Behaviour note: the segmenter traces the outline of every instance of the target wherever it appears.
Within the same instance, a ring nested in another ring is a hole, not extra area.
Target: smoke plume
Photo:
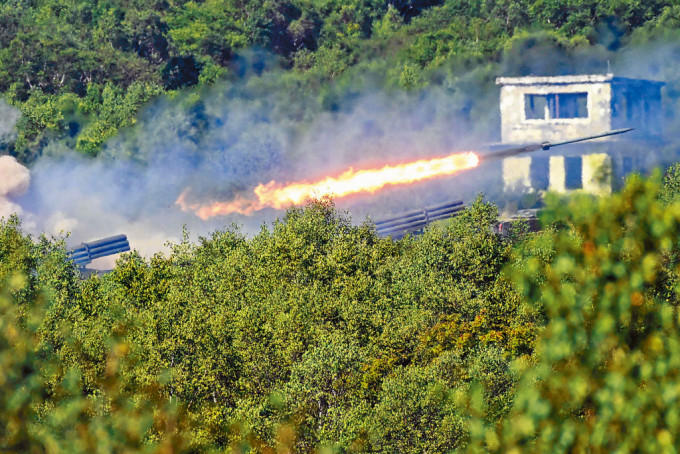
[[[32,168],[33,180],[28,194],[21,198],[22,207],[40,220],[39,229],[51,234],[71,232],[70,242],[77,243],[120,233],[127,234],[133,247],[148,255],[163,249],[165,241],[179,241],[183,224],[196,236],[236,223],[247,233],[256,233],[263,222],[270,222],[284,213],[280,210],[264,209],[251,216],[233,215],[204,221],[174,205],[178,197],[189,187],[188,196],[197,201],[227,200],[252,191],[259,183],[309,181],[353,167],[362,168],[448,154],[454,151],[478,148],[483,139],[470,133],[472,121],[461,114],[473,95],[435,87],[417,96],[389,94],[371,90],[340,98],[331,111],[311,97],[286,94],[274,74],[219,84],[208,89],[171,99],[162,98],[147,108],[134,129],[125,132],[107,144],[100,157],[94,160],[66,150],[51,149]],[[465,196],[464,187],[474,187],[461,178],[424,186],[411,186],[384,191],[371,196],[337,200],[339,208],[350,210],[356,222],[362,222],[368,214],[375,216]],[[467,192],[473,196],[478,187]]]
[[[310,181],[338,173],[349,167],[365,168],[445,155],[456,151],[477,150],[499,139],[500,121],[495,76],[556,72],[561,73],[606,72],[610,63],[617,76],[651,77],[666,82],[666,131],[672,130],[680,83],[676,69],[680,47],[676,41],[647,46],[647,61],[638,51],[640,43],[612,51],[599,44],[569,53],[549,43],[525,41],[508,51],[504,61],[471,68],[443,68],[435,83],[423,90],[408,94],[365,84],[333,89],[322,95],[310,95],[290,84],[278,71],[248,74],[238,81],[224,81],[198,91],[189,91],[171,98],[160,98],[146,108],[135,127],[109,141],[97,159],[90,159],[52,143],[31,170],[31,186],[24,196],[29,174],[9,157],[1,161],[9,170],[1,174],[3,188],[12,177],[22,179],[9,190],[0,190],[0,212],[23,210],[24,216],[36,220],[35,230],[49,233],[70,232],[73,244],[120,233],[127,234],[132,246],[147,256],[163,249],[164,242],[180,240],[183,224],[196,236],[237,223],[247,233],[257,232],[261,225],[283,215],[281,210],[265,209],[250,216],[232,215],[204,221],[174,205],[178,197],[188,188],[186,203],[230,200],[250,192],[260,183]],[[424,184],[392,188],[367,196],[354,196],[335,201],[340,209],[350,211],[355,222],[456,199],[471,200],[478,192],[485,192],[493,200],[502,190],[497,170],[484,167]],[[636,68],[627,68],[634,60]]]
[[[6,218],[13,214],[22,215],[23,213],[21,206],[12,201],[27,192],[30,182],[30,174],[28,169],[22,165],[14,158],[10,156],[0,156],[0,218]]]

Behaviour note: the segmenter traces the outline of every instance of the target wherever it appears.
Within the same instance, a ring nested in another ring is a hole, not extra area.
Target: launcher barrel
[[[376,230],[379,236],[384,237],[390,236],[394,239],[399,239],[409,233],[414,233],[421,230],[430,223],[435,221],[447,219],[460,213],[465,207],[463,201],[454,201],[447,203],[430,207],[420,210],[413,211],[377,221],[375,223]]]
[[[532,144],[520,147],[512,148],[495,152],[489,153],[483,156],[482,159],[487,160],[498,159],[502,159],[526,153],[534,152],[540,150],[548,150],[554,147],[581,142],[625,133],[635,129],[633,128],[626,128],[614,130],[604,133],[555,143],[547,142]]]
[[[82,243],[68,251],[69,256],[75,264],[82,267],[88,264],[94,259],[129,251],[130,247],[127,237],[123,234],[114,236],[87,243]]]

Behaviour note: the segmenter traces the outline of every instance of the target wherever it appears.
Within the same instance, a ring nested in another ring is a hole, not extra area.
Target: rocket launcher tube
[[[621,134],[628,132],[635,128],[626,128],[624,129],[619,129],[600,134],[554,143],[547,142],[532,144],[520,147],[489,153],[481,157],[481,159],[489,160],[492,159],[502,159],[526,153],[533,152],[540,150],[548,150],[553,147],[576,143]]]
[[[72,249],[68,252],[70,257],[77,265],[82,266],[89,264],[94,259],[131,250],[126,235],[117,235],[115,236],[106,238],[88,243],[82,243]]]
[[[543,143],[543,149],[547,150],[553,147],[574,143],[585,141],[592,140],[599,138],[611,136],[625,133],[633,130],[635,128],[624,128],[610,131],[602,134],[575,139],[565,141],[552,144],[550,143]]]

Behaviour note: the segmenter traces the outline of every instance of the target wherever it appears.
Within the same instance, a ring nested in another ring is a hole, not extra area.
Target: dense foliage
[[[94,157],[104,142],[122,129],[136,124],[139,110],[157,95],[213,83],[220,78],[236,79],[248,73],[278,72],[288,81],[271,89],[319,97],[322,109],[334,108],[333,90],[347,91],[373,83],[382,88],[419,89],[431,83],[459,86],[457,69],[505,60],[505,74],[563,70],[552,58],[537,65],[549,51],[558,55],[573,51],[579,66],[595,65],[602,72],[615,51],[630,43],[639,44],[654,36],[670,38],[678,22],[680,11],[673,1],[580,0],[567,2],[539,0],[472,1],[446,0],[379,1],[375,0],[332,1],[286,0],[277,2],[221,0],[197,1],[172,0],[140,1],[109,1],[57,0],[25,2],[14,0],[0,4],[0,95],[22,112],[16,137],[3,137],[2,147],[29,163],[54,141]],[[480,85],[488,78],[482,70]],[[268,57],[251,50],[264,50]],[[460,107],[464,115],[470,108]]]
[[[676,166],[661,185],[659,179],[632,178],[620,193],[598,199],[587,196],[548,200],[544,231],[501,237],[488,228],[496,219],[496,208],[480,200],[452,221],[399,241],[378,238],[370,225],[354,226],[325,199],[288,211],[285,217],[251,239],[234,230],[219,231],[195,244],[183,240],[170,255],[144,260],[135,252],[125,255],[110,274],[83,280],[66,258],[61,241],[24,236],[16,217],[0,225],[0,359],[3,363],[0,444],[14,450],[87,452],[94,443],[104,452],[122,450],[198,449],[267,452],[272,449],[313,452],[323,447],[349,452],[445,452],[457,449],[559,451],[590,449],[605,453],[624,445],[627,450],[663,450],[677,443],[678,406],[678,232],[680,228]]]
[[[678,337],[680,167],[675,166],[663,180],[632,178],[620,193],[598,199],[587,196],[548,200],[541,233],[493,234],[497,209],[479,200],[457,218],[400,241],[379,238],[370,225],[356,226],[327,199],[289,210],[284,218],[249,238],[236,228],[217,231],[195,244],[185,240],[173,246],[172,254],[145,259],[135,252],[124,255],[110,274],[84,279],[67,258],[62,239],[24,235],[19,219],[0,220],[0,450],[12,452],[301,452],[594,451],[666,451],[678,445],[680,348]],[[0,150],[28,161],[72,148],[88,156],[123,157],[153,164],[181,147],[181,167],[200,162],[221,176],[262,174],[282,161],[299,132],[369,87],[393,92],[381,110],[414,113],[414,129],[427,136],[431,129],[484,125],[498,97],[482,97],[497,75],[597,70],[621,49],[643,49],[652,40],[670,43],[660,54],[656,77],[666,80],[664,118],[673,123],[680,93],[675,57],[680,10],[674,1],[517,0],[317,1],[15,1],[0,4],[0,96],[21,112],[16,135],[0,135]],[[446,98],[445,109],[432,110],[429,96]],[[373,117],[358,128],[383,130]],[[139,112],[162,97],[146,114]]]
[[[670,452],[677,449],[680,401],[677,389],[680,360],[678,301],[680,296],[678,251],[678,230],[680,226],[680,207],[677,190],[679,165],[675,165],[668,173],[662,186],[658,177],[645,181],[638,177],[631,178],[621,193],[605,198],[576,197],[565,204],[554,200],[548,203],[544,221],[557,221],[567,227],[542,233],[529,243],[540,252],[514,267],[514,283],[527,300],[540,302],[549,320],[541,337],[535,366],[526,368],[516,394],[513,409],[500,423],[476,422],[472,434],[482,452],[564,452],[568,451],[611,452]]]
[[[369,226],[354,227],[325,200],[301,209],[290,209],[284,219],[250,239],[235,231],[220,231],[196,244],[178,243],[170,257],[156,256],[147,263],[133,252],[120,261],[112,273],[80,281],[58,246],[44,239],[36,245],[20,233],[16,220],[3,224],[2,266],[6,276],[29,276],[15,291],[19,308],[41,295],[44,314],[36,323],[37,349],[56,366],[45,386],[59,388],[67,379],[76,381],[75,394],[85,399],[100,399],[111,372],[111,356],[123,351],[117,375],[130,405],[148,403],[147,391],[163,403],[179,403],[191,428],[181,433],[192,446],[273,446],[284,442],[305,453],[323,445],[363,451],[441,452],[460,446],[466,439],[466,418],[458,412],[449,395],[465,391],[473,380],[484,381],[490,405],[487,417],[496,421],[509,407],[516,377],[509,370],[510,360],[531,357],[542,317],[524,304],[500,271],[511,255],[511,243],[488,230],[496,215],[495,207],[479,202],[449,225],[430,230],[421,238],[395,242],[379,238]],[[59,404],[40,403],[47,415],[60,414]],[[7,312],[5,319],[10,324],[14,313]],[[105,414],[119,414],[111,407]]]

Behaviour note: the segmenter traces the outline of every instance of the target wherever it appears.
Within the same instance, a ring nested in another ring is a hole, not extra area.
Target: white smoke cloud
[[[49,153],[32,166],[32,183],[28,194],[20,199],[23,209],[39,219],[39,230],[49,234],[71,233],[69,243],[75,244],[122,233],[128,236],[131,246],[147,256],[165,249],[165,242],[180,240],[184,224],[195,237],[237,223],[248,234],[256,233],[262,224],[282,215],[282,211],[266,209],[249,216],[217,217],[206,222],[176,206],[175,201],[186,187],[192,187],[191,195],[200,201],[229,200],[237,194],[249,194],[259,182],[312,180],[329,173],[338,173],[350,166],[358,167],[410,161],[426,156],[445,155],[457,149],[473,148],[469,125],[460,115],[461,95],[437,87],[424,96],[412,97],[368,92],[342,103],[335,112],[328,112],[311,102],[303,108],[315,114],[305,121],[290,121],[286,98],[281,96],[277,85],[255,97],[247,82],[236,84],[225,82],[204,92],[200,102],[188,108],[186,100],[160,100],[146,110],[134,131],[124,134],[108,143],[100,158],[93,160],[71,152]],[[339,208],[351,210],[355,221],[360,222],[369,214],[375,217],[475,194],[480,186],[474,186],[465,194],[463,177],[427,185],[399,188],[364,197],[355,197],[337,201]],[[110,259],[101,266],[111,266]]]
[[[11,200],[26,193],[30,184],[30,173],[28,169],[19,163],[14,157],[8,156],[0,156],[0,218],[4,217],[6,218],[13,214],[22,215],[23,213],[21,206]]]
[[[21,206],[5,198],[0,197],[0,218],[7,218],[13,214],[21,216],[23,213]]]
[[[32,168],[33,181],[29,193],[20,200],[24,208],[39,220],[38,230],[53,235],[71,234],[66,243],[73,245],[123,233],[127,235],[133,248],[148,256],[165,249],[166,241],[179,241],[183,224],[198,225],[197,220],[174,208],[174,189],[172,171],[166,166],[155,168],[146,167],[127,161],[96,161],[72,153],[56,158],[45,157],[39,160]],[[106,257],[94,261],[90,267],[98,269],[110,269],[115,262],[115,257]]]
[[[257,233],[261,224],[283,214],[270,208],[250,216],[217,217],[206,222],[174,205],[178,195],[189,186],[196,201],[231,200],[238,194],[249,195],[257,183],[311,181],[328,174],[337,174],[351,166],[356,168],[402,162],[459,151],[479,149],[483,144],[498,141],[500,126],[498,92],[493,80],[506,69],[500,64],[447,75],[442,83],[417,94],[392,93],[370,88],[337,96],[331,107],[315,98],[288,90],[274,73],[237,82],[222,82],[200,93],[181,94],[173,99],[160,98],[140,114],[137,126],[108,142],[97,160],[60,150],[40,159],[32,168],[32,182],[27,195],[6,197],[3,210],[23,208],[25,219],[30,213],[37,222],[37,230],[52,234],[70,231],[72,244],[122,233],[127,234],[132,247],[148,256],[164,249],[165,242],[180,240],[183,224],[195,235],[203,235],[234,223],[242,225],[245,233]],[[393,188],[366,196],[351,197],[336,201],[340,209],[350,210],[356,223],[370,215],[374,218],[458,199],[471,200],[479,192],[491,193],[502,188],[498,170],[479,169],[426,183]]]

